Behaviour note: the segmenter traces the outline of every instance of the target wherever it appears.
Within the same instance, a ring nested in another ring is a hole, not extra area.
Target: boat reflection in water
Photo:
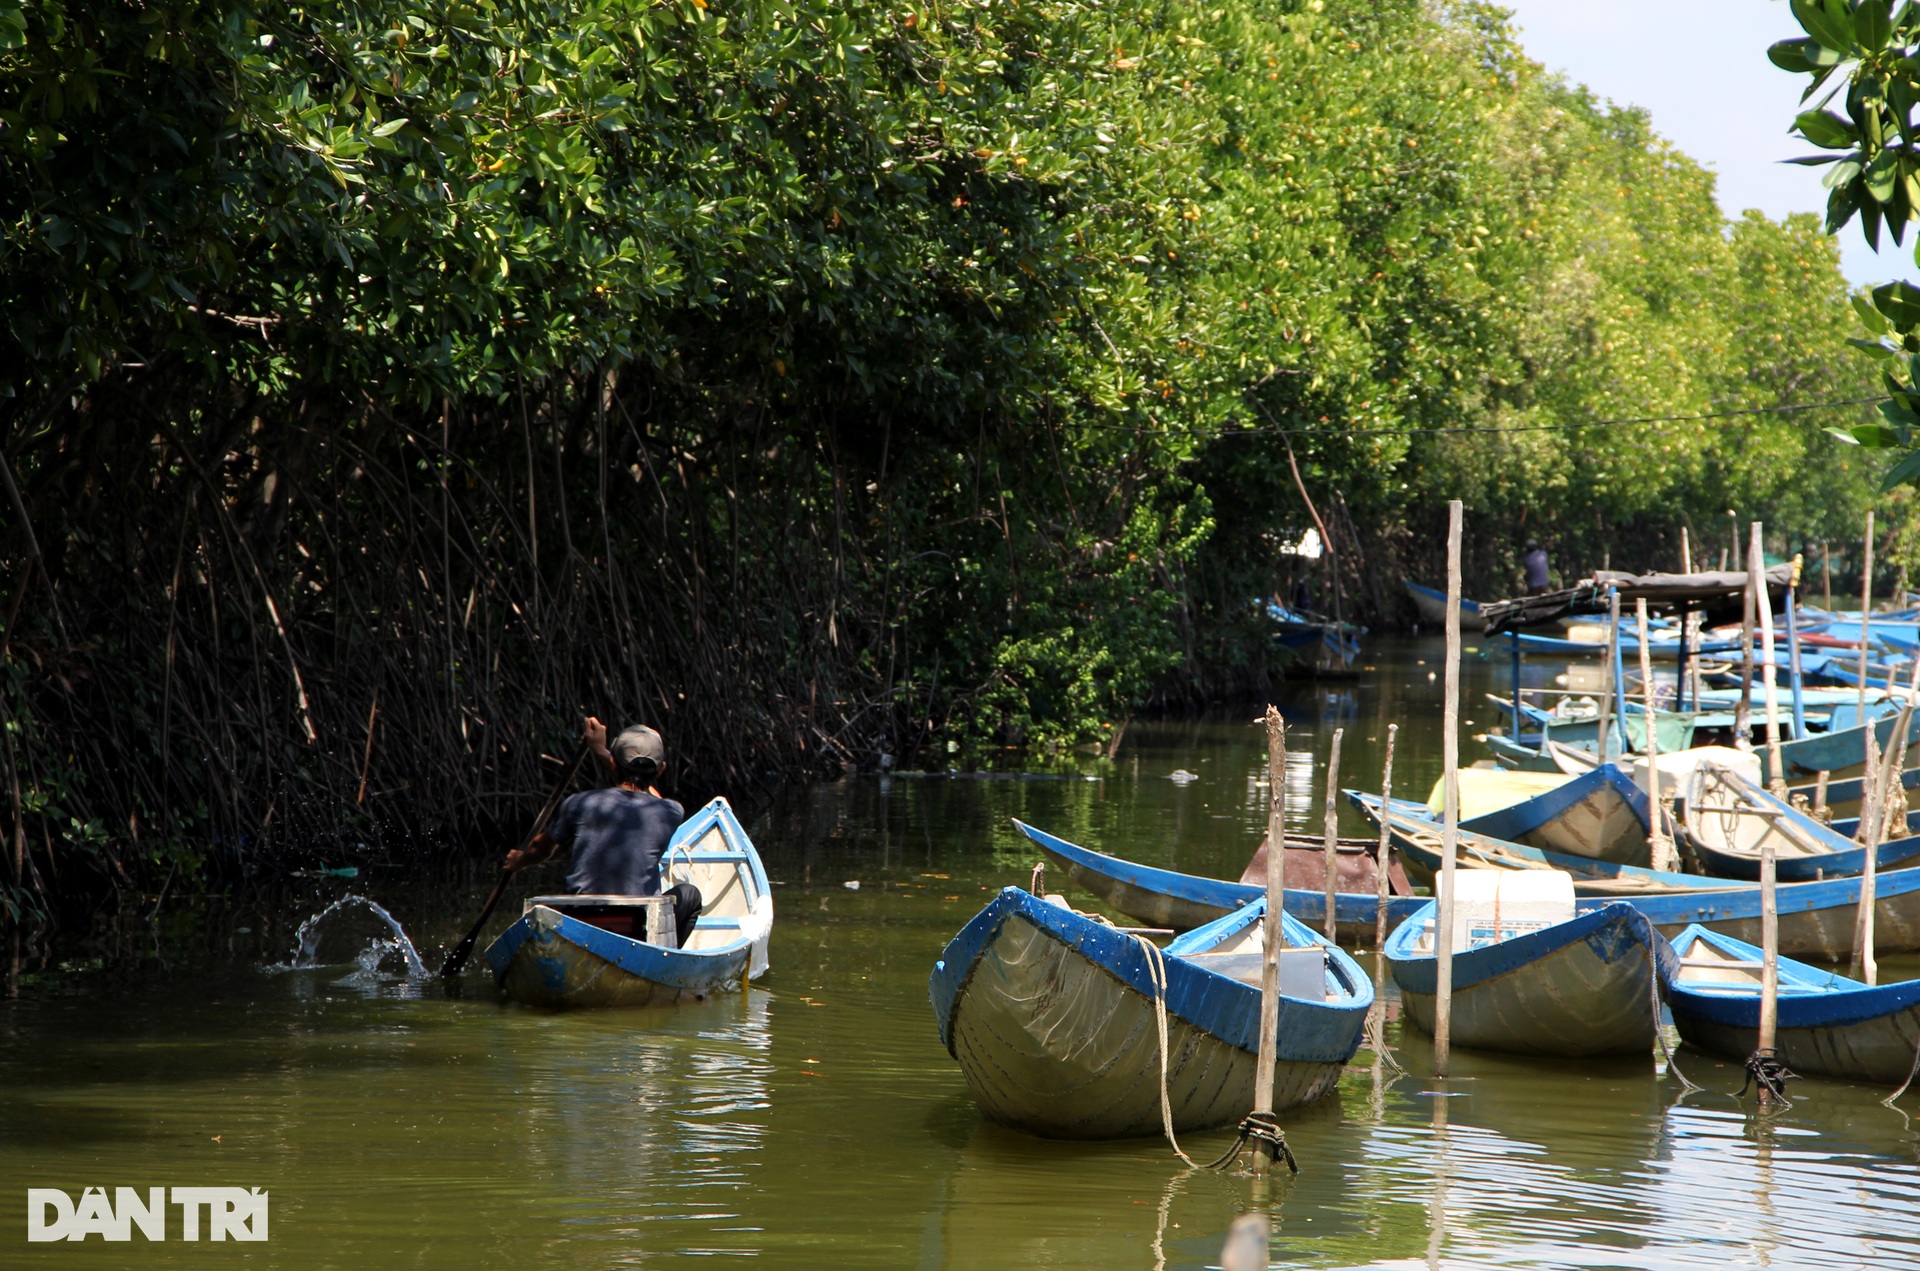
[[[601,1236],[620,1265],[651,1265],[649,1258],[704,1253],[739,1257],[764,1255],[760,1224],[749,1217],[769,1144],[768,1111],[772,1102],[771,993],[753,989],[689,1006],[556,1014],[508,1009],[528,1045],[538,1045],[539,1059],[518,1075],[503,1074],[508,1089],[534,1086],[519,1115],[519,1150],[527,1177],[540,1180],[541,1189],[570,1197],[564,1224],[571,1238]]]

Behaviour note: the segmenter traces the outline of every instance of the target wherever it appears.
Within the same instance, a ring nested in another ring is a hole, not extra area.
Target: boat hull
[[[1864,870],[1866,849],[1861,847],[1822,856],[1780,856],[1776,858],[1776,879],[1780,882],[1799,882],[1858,876]],[[1761,863],[1750,855],[1725,851],[1707,844],[1695,836],[1689,845],[1705,872],[1715,877],[1758,882]],[[1920,835],[1885,842],[1876,849],[1876,872],[1886,872],[1920,863]]]
[[[1265,894],[1262,887],[1200,877],[1131,862],[1067,842],[1016,820],[1013,824],[1033,842],[1053,865],[1063,870],[1074,883],[1116,911],[1143,924],[1181,931],[1190,931],[1227,915]],[[1372,939],[1377,927],[1377,895],[1357,892],[1335,892],[1336,939],[1349,943]],[[1285,889],[1283,903],[1286,912],[1315,930],[1324,929],[1325,899],[1323,890]],[[1425,902],[1420,897],[1388,896],[1388,926],[1397,925]]]
[[[1865,763],[1865,731],[1871,726],[1876,732],[1876,753],[1886,754],[1899,723],[1896,715],[1885,715],[1873,723],[1782,741],[1780,747],[1782,764],[1788,773],[1812,774],[1821,771],[1840,771]],[[1759,748],[1763,782],[1772,779],[1771,747]],[[1915,712],[1906,733],[1909,744],[1920,739],[1920,712]]]
[[[1550,851],[1622,864],[1645,865],[1648,860],[1648,799],[1630,777],[1613,764],[1605,764],[1573,777],[1555,789],[1461,823],[1464,829]]]
[[[1160,1042],[1147,956],[1139,941],[1016,888],[1008,888],[954,939],[936,966],[929,990],[945,1040],[981,1110],[989,1119],[1046,1137],[1103,1140],[1161,1133]],[[1177,1133],[1237,1122],[1252,1108],[1258,1032],[1258,990],[1169,954],[1164,957],[1168,1032],[1166,1078],[1172,1123]],[[1360,1037],[1372,989],[1353,967],[1356,996],[1337,1006],[1282,997],[1279,1016],[1280,1052],[1274,1071],[1276,1111],[1313,1101],[1333,1090]]]
[[[1893,1086],[1905,1080],[1912,1071],[1920,1044],[1920,980],[1873,987],[1786,960],[1782,964],[1775,1053],[1793,1072]],[[1713,992],[1669,977],[1665,984],[1668,1007],[1682,1039],[1697,1049],[1742,1062],[1758,1047],[1758,990],[1737,993]],[[1724,951],[1758,961],[1761,950],[1744,942],[1740,946],[1722,945]],[[1684,932],[1676,942],[1684,953],[1695,944]]]
[[[1435,628],[1444,628],[1448,601],[1446,592],[1423,586],[1407,580],[1403,584],[1415,606],[1421,623]],[[1485,629],[1478,602],[1462,598],[1458,625],[1463,632],[1478,632]]]
[[[1655,982],[1658,958],[1672,955],[1645,919],[1627,904],[1613,902],[1540,931],[1453,954],[1451,1043],[1466,1048],[1524,1055],[1578,1057],[1649,1052],[1654,1042]],[[1387,956],[1407,1017],[1429,1034],[1434,1030],[1436,958],[1411,952],[1411,933],[1423,920],[1418,915],[1388,941]]]
[[[1542,852],[1520,845],[1462,834],[1462,860],[1474,867],[1557,868],[1571,872],[1582,912],[1613,900],[1626,900],[1648,917],[1663,935],[1673,936],[1693,922],[1750,943],[1760,940],[1760,890],[1757,885],[1618,866]],[[1841,962],[1853,955],[1856,918],[1862,880],[1857,876],[1781,885],[1777,888],[1779,951],[1790,956]],[[1875,906],[1876,946],[1881,953],[1920,950],[1920,867],[1895,870],[1877,877]],[[1393,839],[1411,880],[1429,884],[1439,866],[1438,826],[1393,813]],[[1381,815],[1377,798],[1350,793],[1350,799],[1371,818]]]
[[[557,1008],[667,1005],[701,998],[736,985],[746,976],[750,960],[766,961],[766,936],[724,952],[688,952],[649,944],[609,932],[539,905],[515,924],[488,953],[499,985],[510,999],[532,1005]]]

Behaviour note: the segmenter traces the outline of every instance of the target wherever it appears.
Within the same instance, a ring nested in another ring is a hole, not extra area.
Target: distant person
[[[1536,595],[1549,591],[1551,586],[1548,555],[1545,549],[1535,540],[1528,539],[1525,548],[1525,553],[1521,560],[1528,595]]]
[[[512,873],[546,861],[562,846],[573,850],[565,887],[569,894],[660,896],[660,860],[685,814],[681,803],[662,797],[655,786],[667,764],[660,733],[641,724],[626,728],[608,744],[606,725],[594,717],[586,717],[583,738],[608,767],[617,784],[575,794],[563,802],[547,828],[526,848],[510,851],[503,868]],[[702,908],[702,898],[692,883],[681,883],[664,893],[673,897],[679,944],[683,947]]]
[[[1309,583],[1303,578],[1296,582],[1292,595],[1292,608],[1298,611],[1311,612],[1314,607],[1313,603],[1314,597]]]

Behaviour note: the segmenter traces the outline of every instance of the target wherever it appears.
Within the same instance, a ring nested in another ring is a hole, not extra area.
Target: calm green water
[[[1260,1199],[1250,1178],[1185,1172],[1163,1143],[1051,1144],[982,1123],[937,1036],[924,991],[938,949],[999,885],[1026,881],[1033,859],[1007,825],[1013,816],[1125,854],[1236,877],[1262,823],[1262,737],[1247,709],[1205,722],[1134,728],[1116,764],[1087,766],[1097,780],[860,779],[807,792],[749,823],[779,888],[771,974],[748,992],[671,1010],[546,1014],[498,1004],[478,974],[451,996],[351,962],[378,929],[360,913],[328,920],[318,969],[284,971],[298,922],[353,889],[391,908],[434,964],[484,890],[470,878],[378,876],[268,896],[184,903],[155,930],[136,917],[57,947],[70,966],[29,976],[0,1008],[0,1193],[12,1196],[0,1264],[27,1267],[703,1267],[716,1258],[770,1268],[1196,1268],[1214,1264],[1231,1218],[1259,1202],[1273,1211],[1277,1266],[1836,1267],[1920,1266],[1920,1132],[1869,1088],[1805,1081],[1792,1108],[1763,1124],[1730,1096],[1740,1081],[1732,1067],[1683,1052],[1680,1063],[1707,1091],[1686,1096],[1648,1062],[1551,1065],[1456,1053],[1454,1079],[1436,1084],[1422,1037],[1388,1026],[1401,1077],[1363,1050],[1337,1096],[1285,1118],[1303,1172]],[[263,1186],[273,1196],[269,1242],[182,1244],[176,1210],[166,1243],[27,1245],[19,1210],[27,1186]],[[1326,735],[1344,726],[1347,781],[1375,786],[1385,722],[1402,721],[1397,786],[1423,796],[1439,767],[1437,645],[1381,646],[1361,682],[1303,687],[1291,704],[1294,746],[1324,758]],[[1505,667],[1468,662],[1468,718],[1491,723],[1479,695]],[[1188,1139],[1196,1159],[1218,1154],[1225,1134]],[[1319,824],[1319,789],[1295,819]]]

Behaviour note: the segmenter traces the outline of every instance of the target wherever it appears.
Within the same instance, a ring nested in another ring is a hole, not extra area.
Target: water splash
[[[338,963],[322,963],[319,957],[322,926],[331,915],[358,906],[384,924],[391,935],[373,937],[350,959],[358,968],[341,983],[374,984],[384,980],[381,967],[397,954],[402,968],[400,978],[410,981],[427,980],[429,973],[419,953],[399,922],[381,905],[360,894],[347,894],[302,922],[295,934],[296,949],[292,961],[283,965],[287,970],[309,969]]]

